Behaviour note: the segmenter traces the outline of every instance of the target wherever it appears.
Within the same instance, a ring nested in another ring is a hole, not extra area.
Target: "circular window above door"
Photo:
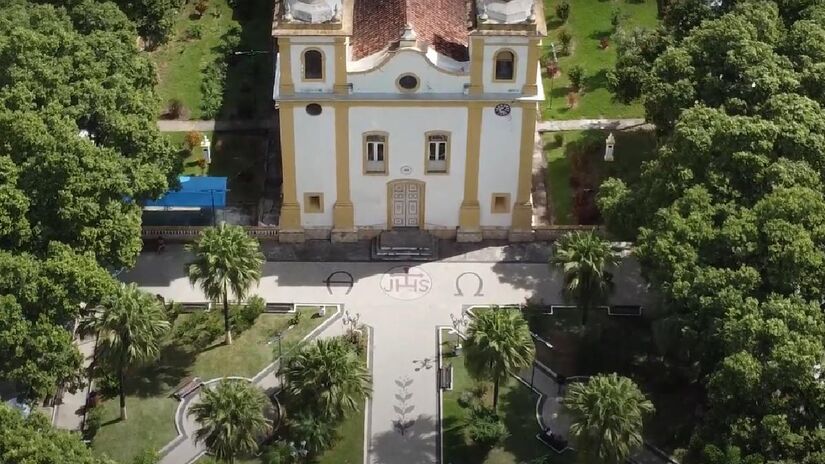
[[[398,87],[403,91],[408,92],[412,92],[417,90],[420,84],[418,77],[412,74],[405,74],[400,76],[397,82]]]

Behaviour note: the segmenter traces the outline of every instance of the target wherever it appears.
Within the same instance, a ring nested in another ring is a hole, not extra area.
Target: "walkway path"
[[[623,130],[632,129],[638,129],[651,130],[655,128],[655,125],[646,123],[644,119],[638,118],[631,118],[629,119],[590,119],[568,120],[556,120],[542,121],[537,124],[537,130],[539,133],[546,132],[597,129]]]
[[[161,459],[159,464],[186,464],[197,461],[206,451],[205,446],[193,438],[199,426],[196,421],[188,414],[191,406],[198,403],[203,388],[210,388],[222,379],[206,379],[203,387],[180,403],[176,411],[175,419],[176,427],[180,434],[160,450]],[[268,396],[280,387],[280,379],[277,373],[279,369],[280,358],[263,369],[250,380],[252,384],[262,389]],[[338,336],[345,333],[344,327],[341,321],[342,309],[338,308],[337,312],[327,321],[306,337],[306,339],[323,338]]]
[[[569,417],[562,411],[562,400],[564,392],[560,390],[554,376],[539,365],[532,369],[524,369],[518,376],[526,383],[531,385],[536,390],[540,392],[542,396],[539,400],[541,407],[541,417],[542,421],[539,425],[567,438],[571,421]],[[662,457],[646,446],[632,455],[631,460],[634,464],[671,464],[669,460]]]
[[[450,314],[459,315],[465,305],[522,303],[529,296],[550,303],[560,302],[561,276],[545,263],[501,262],[500,248],[491,253],[475,250],[468,256],[452,256],[453,261],[424,263],[406,269],[399,263],[362,262],[266,262],[258,289],[251,291],[271,302],[291,302],[341,304],[351,313],[360,313],[362,322],[373,327],[373,385],[372,410],[368,417],[368,441],[366,463],[397,464],[436,463],[436,440],[438,423],[435,360],[437,353],[436,326],[451,326]],[[184,274],[184,263],[188,258],[177,245],[169,245],[165,254],[142,254],[133,270],[120,277],[137,283],[147,291],[175,301],[204,301],[203,295],[190,285]],[[617,297],[613,303],[639,304],[645,301],[645,287],[635,262],[626,259],[617,274]],[[470,256],[498,256],[499,260],[477,263]]]
[[[267,129],[275,127],[276,119],[263,119],[261,120],[227,120],[223,121],[207,120],[157,120],[158,129],[162,132],[179,132],[198,131],[203,132],[219,130],[248,130]]]
[[[84,383],[74,392],[65,392],[61,400],[60,404],[56,405],[54,416],[53,425],[58,428],[74,431],[80,431],[83,425],[84,411],[89,390],[88,377],[83,379]],[[94,337],[87,337],[83,339],[75,339],[75,343],[83,358],[83,372],[87,372],[93,360],[94,356],[95,341]]]

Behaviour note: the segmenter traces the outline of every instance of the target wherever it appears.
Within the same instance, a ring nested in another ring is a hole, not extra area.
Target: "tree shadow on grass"
[[[588,75],[584,78],[583,83],[586,90],[593,91],[602,88],[608,89],[607,69],[600,69],[597,73]]]
[[[514,455],[517,462],[527,462],[546,455],[551,451],[535,437],[541,431],[535,415],[538,395],[515,379],[510,379],[510,388],[499,398],[499,412],[502,416],[509,434],[502,446],[506,451]]]
[[[126,394],[141,397],[148,397],[160,395],[173,389],[182,379],[188,375],[197,353],[192,352],[174,344],[168,344],[162,350],[159,359],[155,362],[137,369],[127,377]]]
[[[467,440],[464,431],[463,417],[456,417],[452,416],[442,419],[443,429],[443,433],[442,437],[443,443],[445,462],[456,464],[475,464],[484,462],[490,450],[475,446]]]

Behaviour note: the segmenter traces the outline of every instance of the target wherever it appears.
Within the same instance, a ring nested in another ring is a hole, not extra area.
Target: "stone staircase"
[[[437,259],[438,240],[425,231],[414,229],[397,229],[383,232],[371,242],[371,258],[375,261],[431,261]]]

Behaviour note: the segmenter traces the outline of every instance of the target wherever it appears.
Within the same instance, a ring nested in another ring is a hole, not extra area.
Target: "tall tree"
[[[575,383],[570,386],[563,402],[564,411],[571,416],[572,422],[570,429],[571,435],[576,442],[578,451],[587,457],[585,462],[616,464],[624,463],[643,443],[642,433],[644,417],[654,412],[654,406],[630,379],[614,374],[593,376],[585,383]]]
[[[586,325],[589,311],[604,300],[612,289],[612,275],[607,269],[617,263],[617,257],[611,250],[609,242],[603,240],[593,232],[576,232],[567,234],[559,240],[552,264],[561,267],[564,275],[564,290],[565,295],[575,301],[582,313],[582,325]]]
[[[250,237],[242,227],[221,223],[219,226],[205,229],[195,243],[186,245],[186,249],[195,255],[194,260],[186,265],[186,271],[192,285],[199,284],[205,295],[213,301],[222,300],[225,326],[225,341],[227,345],[232,344],[229,310],[229,291],[240,302],[244,300],[253,285],[259,282],[264,258],[257,240]]]
[[[493,397],[493,409],[497,408],[500,382],[504,380],[518,369],[529,366],[534,359],[535,349],[526,320],[518,310],[494,307],[489,310],[480,311],[472,317],[467,332],[467,339],[464,344],[465,352],[465,364],[473,377],[491,380],[494,384]]]
[[[345,416],[348,412],[359,408],[364,399],[370,395],[372,379],[365,362],[360,357],[351,344],[341,337],[326,339],[320,339],[304,347],[296,354],[288,359],[283,369],[285,380],[285,390],[292,396],[296,398],[298,403],[306,405],[318,417],[327,417],[339,418]]]
[[[255,453],[258,449],[258,441],[269,427],[263,411],[267,401],[260,390],[245,381],[224,379],[214,387],[202,389],[200,401],[191,407],[188,414],[194,417],[200,426],[195,435],[196,440],[204,443],[207,448],[217,459],[232,464],[238,455]]]
[[[54,429],[48,418],[36,412],[25,419],[19,411],[16,411],[0,401],[0,462],[27,464],[33,463],[44,464],[115,464],[112,460],[96,456],[81,440],[78,434]]]
[[[125,393],[125,379],[127,370],[132,366],[155,359],[159,355],[162,339],[170,326],[160,302],[153,296],[139,289],[136,284],[123,284],[118,291],[103,300],[100,307],[95,309],[89,319],[84,322],[83,327],[98,334],[98,342],[96,356],[96,362],[100,361],[117,372],[120,401],[121,420],[127,420]]]

